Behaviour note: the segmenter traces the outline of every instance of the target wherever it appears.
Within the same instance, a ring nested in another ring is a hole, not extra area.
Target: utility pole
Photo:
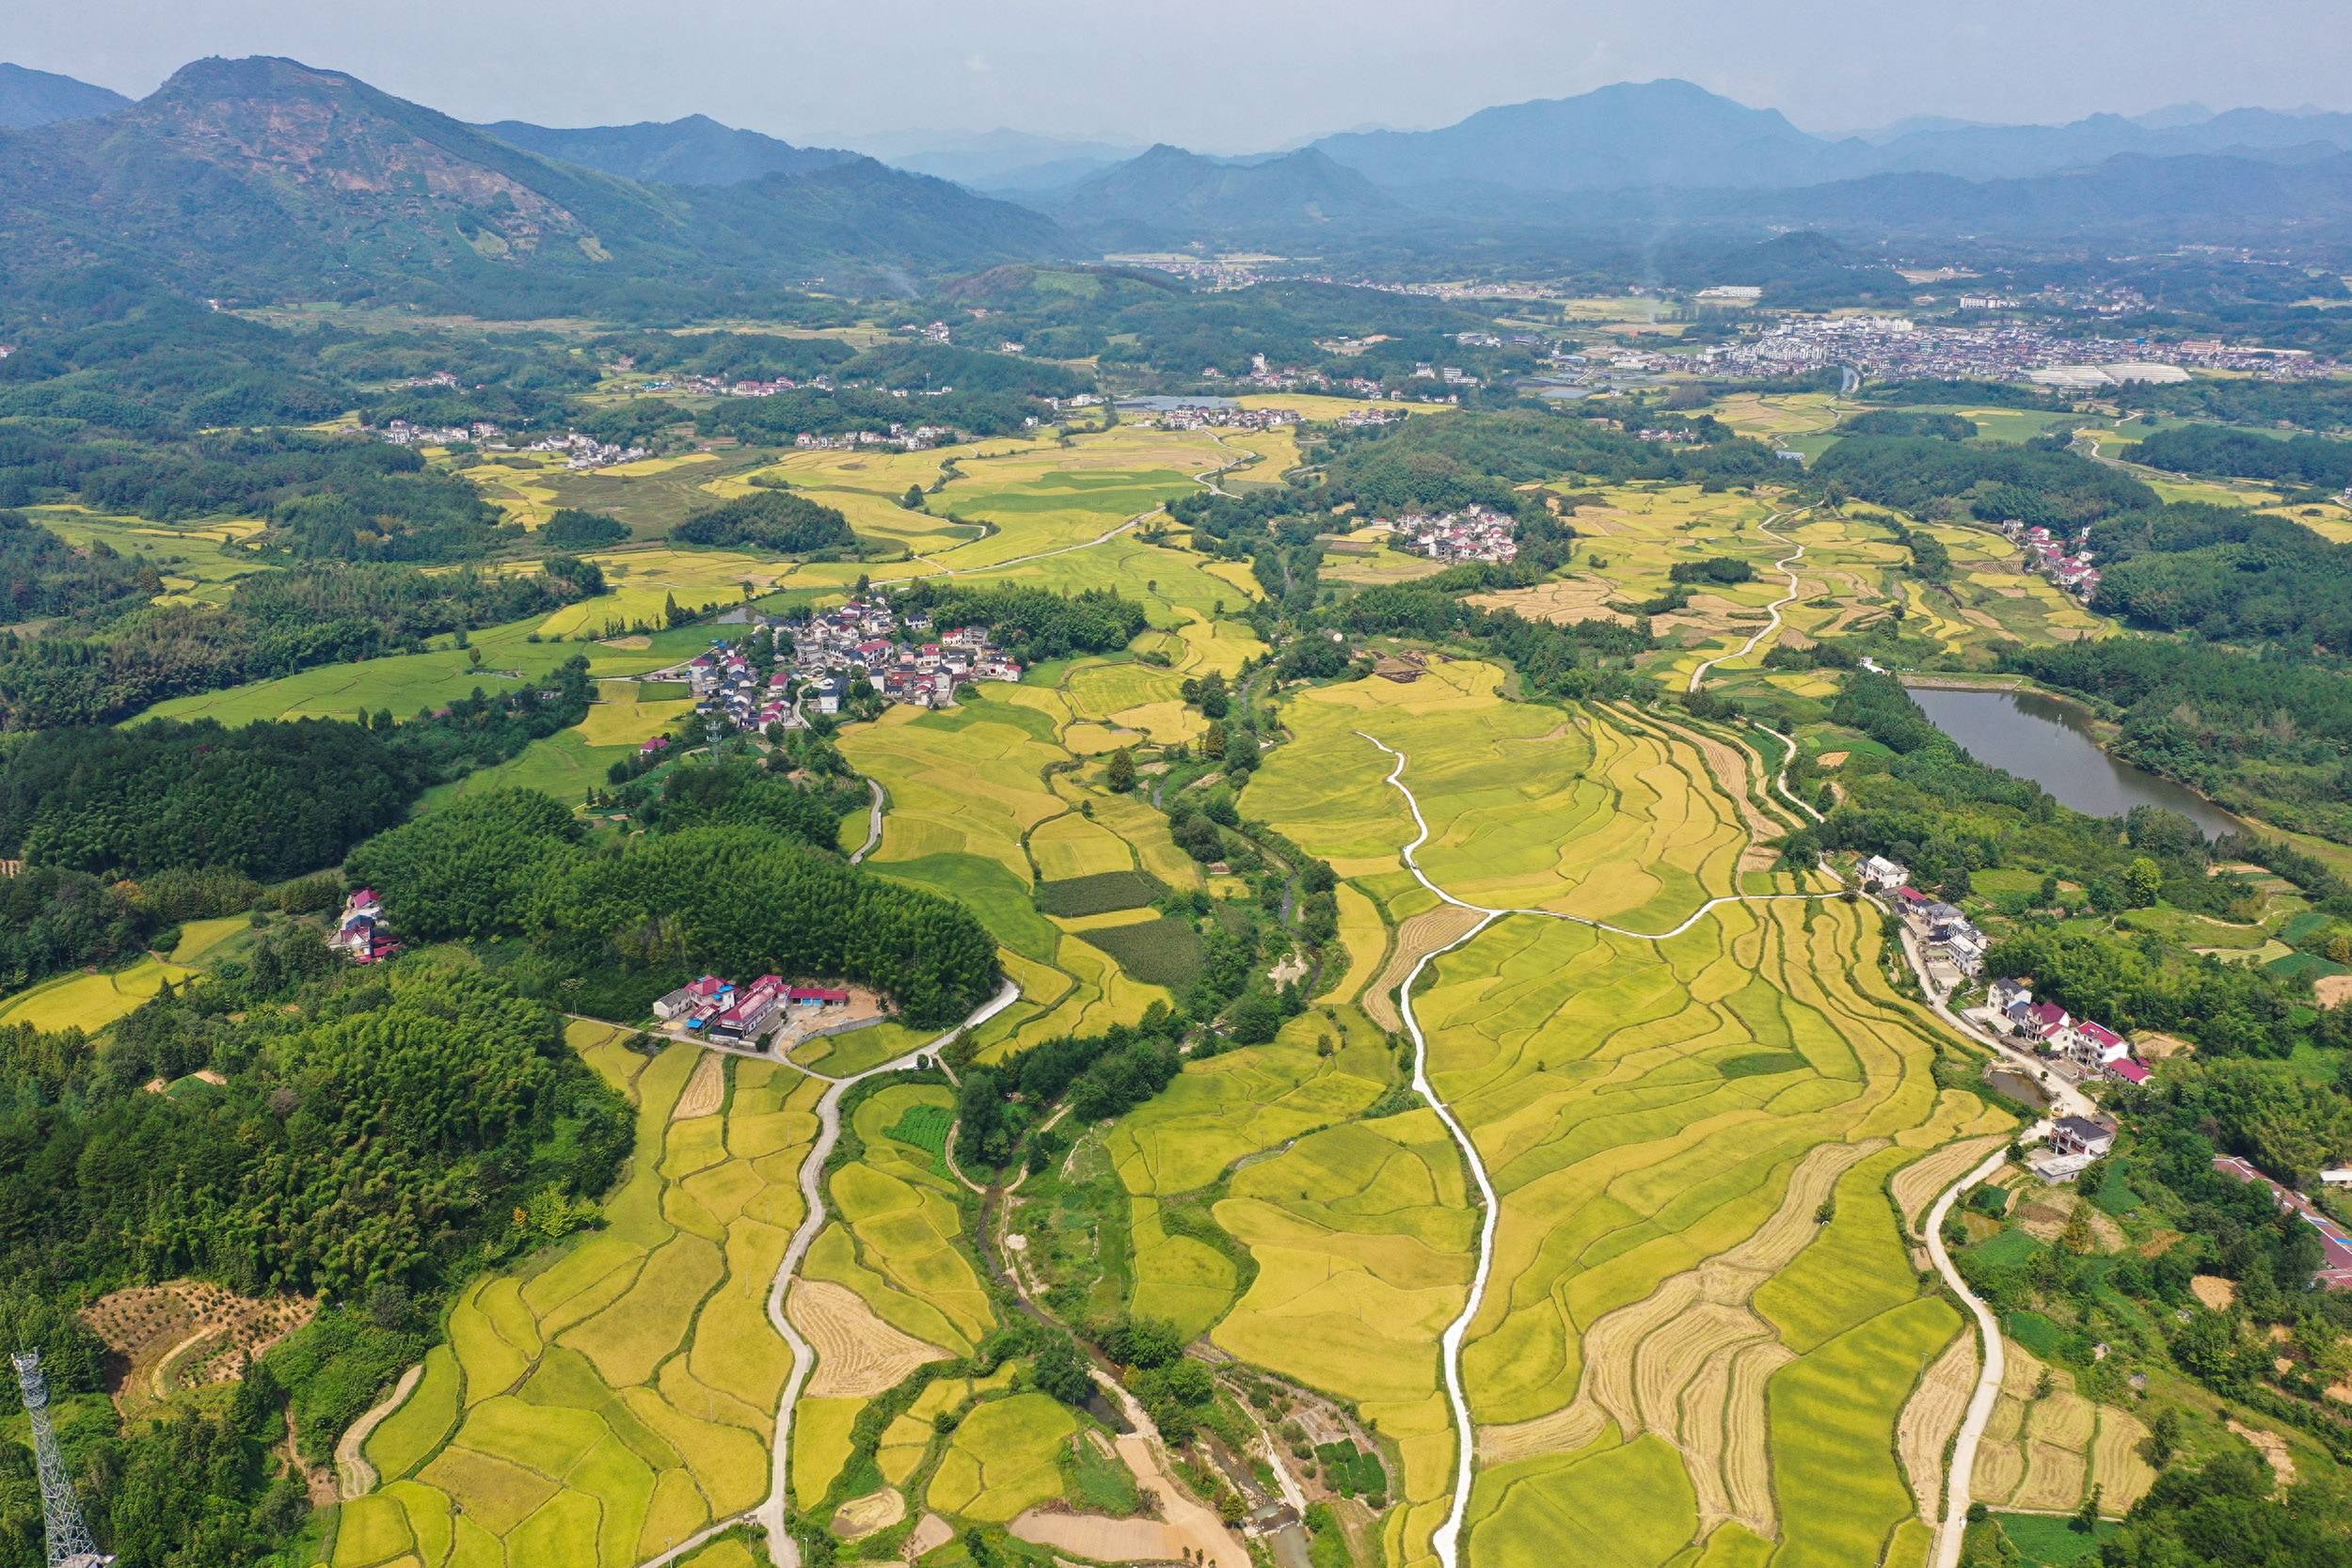
[[[116,1560],[112,1555],[99,1553],[82,1516],[79,1504],[56,1445],[49,1415],[48,1392],[37,1352],[19,1352],[11,1357],[31,1426],[44,1518],[47,1568],[104,1568]]]

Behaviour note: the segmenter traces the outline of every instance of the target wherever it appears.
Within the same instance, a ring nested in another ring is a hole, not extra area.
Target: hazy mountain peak
[[[801,175],[843,163],[858,155],[834,150],[802,148],[760,133],[730,127],[705,115],[693,114],[672,121],[577,128],[553,128],[513,119],[479,127],[491,135],[537,154],[637,181],[685,185],[738,184],[774,174]]]

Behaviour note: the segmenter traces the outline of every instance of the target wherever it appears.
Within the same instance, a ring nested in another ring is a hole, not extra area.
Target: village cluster
[[[1509,515],[1480,505],[1472,505],[1461,511],[1432,514],[1411,512],[1393,518],[1375,518],[1375,525],[1391,529],[1397,547],[1447,563],[1470,562],[1509,562],[1518,557],[1517,520]]]
[[[2102,577],[2087,546],[2089,528],[2080,529],[2070,543],[2060,541],[2048,528],[2038,525],[2027,526],[2018,519],[2006,519],[2002,526],[2005,534],[2024,547],[2027,568],[2088,603],[2096,595]]]
[[[953,627],[936,635],[930,616],[917,612],[901,614],[883,597],[861,597],[800,619],[763,617],[756,624],[773,639],[774,658],[763,673],[752,658],[747,641],[714,640],[708,651],[647,678],[686,682],[706,724],[739,732],[763,733],[772,723],[790,729],[804,727],[807,714],[839,715],[857,682],[864,679],[882,702],[941,708],[954,705],[957,687],[971,680],[1019,681],[1021,662],[994,646],[985,627]],[[668,750],[671,741],[659,736],[639,748],[648,756]]]
[[[843,989],[788,985],[777,974],[763,974],[746,987],[708,974],[660,998],[652,1006],[656,1019],[685,1037],[758,1049],[764,1037],[793,1018],[795,1012],[821,1013],[825,1009],[849,1007],[852,993]]]
[[[491,421],[474,421],[460,425],[436,426],[416,424],[405,419],[395,419],[368,432],[389,444],[405,447],[444,447],[468,444],[497,451],[523,451],[562,456],[568,470],[588,470],[638,461],[652,455],[644,446],[612,444],[577,432],[541,437],[517,449],[507,437],[502,427]]]
[[[1174,430],[1217,429],[1221,430],[1265,431],[1297,424],[1302,418],[1296,410],[1284,408],[1250,408],[1222,404],[1215,405],[1188,403],[1136,417],[1133,421],[1137,427]]]

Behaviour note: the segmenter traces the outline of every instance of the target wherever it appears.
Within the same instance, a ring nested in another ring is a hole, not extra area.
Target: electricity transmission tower
[[[79,1504],[56,1446],[49,1416],[47,1388],[37,1352],[15,1353],[12,1359],[31,1425],[44,1517],[47,1568],[104,1568],[116,1559],[98,1552],[81,1514]]]

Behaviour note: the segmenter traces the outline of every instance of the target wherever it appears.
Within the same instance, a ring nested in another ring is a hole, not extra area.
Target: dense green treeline
[[[1070,595],[1032,587],[965,585],[945,580],[919,579],[894,594],[891,603],[903,612],[926,612],[939,630],[969,626],[988,627],[993,640],[1021,660],[1033,661],[1086,653],[1105,654],[1120,650],[1149,627],[1144,607],[1107,589],[1089,589]]]
[[[601,573],[591,563],[552,556],[542,574],[489,576],[469,571],[431,575],[389,565],[319,563],[242,578],[223,607],[170,606],[141,610],[88,638],[49,637],[26,644],[0,640],[0,729],[44,728],[111,721],[131,715],[167,698],[229,687],[326,664],[421,650],[427,637],[542,615],[604,589]]]
[[[2302,434],[2282,439],[2215,425],[2188,425],[2156,431],[2143,437],[2131,452],[2132,461],[2148,466],[2188,473],[2263,480],[2335,489],[2352,485],[2352,442]]]
[[[151,563],[124,556],[101,541],[86,550],[77,549],[19,513],[0,511],[0,626],[56,616],[98,613],[160,594],[163,580]]]
[[[806,555],[823,551],[855,552],[859,543],[841,512],[786,490],[763,490],[697,514],[678,525],[670,535],[676,542],[719,546],[728,546],[790,555]]]
[[[706,969],[745,979],[770,971],[792,978],[838,978],[869,985],[892,996],[910,1023],[931,1027],[955,1022],[984,1001],[999,980],[994,942],[962,907],[934,895],[881,880],[824,850],[772,833],[773,819],[746,809],[752,824],[695,825],[604,848],[585,845],[568,810],[536,791],[506,790],[465,798],[359,846],[347,861],[348,876],[376,887],[405,936],[528,939],[530,952],[513,961],[517,983],[564,998],[568,1008],[628,1017],[644,1012],[653,998]]]
[[[272,524],[274,538],[298,557],[352,560],[444,562],[478,558],[518,535],[470,484],[456,476],[428,468],[415,451],[363,437],[323,436],[290,430],[231,431],[135,443],[112,438],[72,440],[47,436],[21,425],[0,427],[0,505],[73,499],[95,510],[169,521],[223,515],[257,516]]]
[[[269,1560],[309,1512],[301,1483],[283,1470],[292,1417],[306,1462],[325,1462],[341,1432],[425,1345],[447,1291],[480,1269],[589,1218],[629,1146],[626,1107],[563,1043],[560,1018],[477,970],[411,959],[389,971],[354,972],[299,929],[272,937],[200,986],[132,1013],[98,1052],[78,1033],[0,1028],[0,1322],[15,1342],[40,1346],[76,1471],[103,1478],[83,1498],[96,1534],[130,1568],[241,1568]],[[72,1398],[103,1387],[102,1350],[72,1308],[103,1291],[195,1275],[249,1293],[301,1290],[326,1297],[318,1318],[256,1365],[230,1393],[122,1429]],[[22,1449],[0,1457],[0,1542],[38,1541],[39,1499],[21,1484]],[[199,1069],[222,1079],[149,1094],[149,1079],[183,1080]]]
[[[268,881],[338,863],[350,847],[399,820],[420,786],[418,771],[385,735],[342,721],[262,721],[229,730],[215,721],[144,723],[128,729],[74,728],[44,732],[0,752],[0,856],[81,870],[139,875],[167,867],[222,866]]]
[[[2044,442],[2017,445],[1953,441],[1931,436],[1851,436],[1836,443],[1810,468],[1813,479],[1836,483],[1860,499],[1923,516],[1939,518],[1967,516],[1994,524],[2011,519],[2066,531],[2114,513],[2154,507],[2157,498],[2146,485],[2117,469]]]
[[[2352,650],[2352,546],[2332,543],[2292,520],[2238,508],[2185,502],[2125,512],[2094,524],[2089,540],[2102,569],[2097,606],[2144,626],[2189,632],[2215,641],[2278,643],[2296,652]]]

